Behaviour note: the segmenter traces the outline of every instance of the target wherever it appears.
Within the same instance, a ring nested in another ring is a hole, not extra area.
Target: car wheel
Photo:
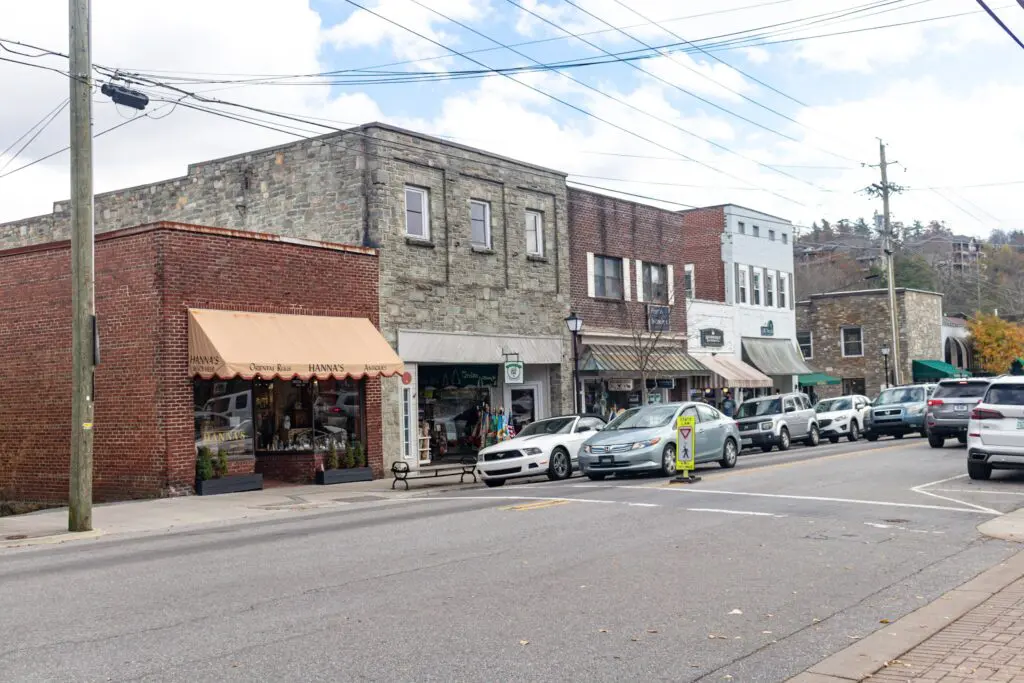
[[[770,445],[763,445],[760,447],[762,451],[763,452],[767,453],[771,451],[773,447]]]
[[[929,434],[928,439],[929,445],[933,448],[943,448],[945,443],[945,439],[939,435]]]
[[[812,447],[817,446],[820,442],[820,431],[818,425],[813,425],[809,434],[806,440],[805,439],[805,444]]]
[[[788,428],[784,427],[780,430],[779,442],[778,447],[780,451],[787,451],[790,447],[791,443]]]
[[[661,473],[666,476],[674,476],[676,473],[676,448],[674,444],[668,444],[663,451]]]
[[[587,474],[587,476],[590,480],[597,481],[601,481],[605,479],[607,475],[605,474]]]
[[[987,480],[991,477],[992,469],[988,464],[982,462],[968,461],[968,474],[970,479],[975,480]]]
[[[572,468],[569,456],[565,449],[558,447],[552,453],[550,460],[548,474],[548,478],[554,481],[568,479],[572,473]]]
[[[737,462],[738,452],[736,444],[732,439],[726,439],[723,449],[723,456],[720,462],[720,467],[727,469],[734,468]]]
[[[859,427],[855,421],[851,421],[849,434],[848,435],[848,440],[851,442],[855,442],[859,439],[860,433]]]
[[[866,432],[868,433],[865,433],[865,438],[870,442],[875,442],[879,439],[878,435],[870,432]]]
[[[957,436],[957,439],[960,444],[966,444],[967,440],[967,438],[966,434],[961,434]]]
[[[484,482],[487,486],[493,488],[502,486],[506,483],[504,479],[485,479]]]
[[[904,433],[900,432],[893,434],[893,439],[903,439],[905,435]]]
[[[835,444],[839,442],[840,438],[838,435],[833,435],[828,437],[830,443]]]

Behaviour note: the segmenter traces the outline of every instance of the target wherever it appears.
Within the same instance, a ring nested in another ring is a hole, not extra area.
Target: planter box
[[[238,475],[231,475],[217,479],[212,479],[196,482],[196,495],[210,495],[259,490],[263,490],[263,474],[240,474]]]
[[[323,485],[364,481],[372,481],[372,470],[368,467],[360,467],[356,468],[336,469],[329,469],[316,472],[316,484]]]

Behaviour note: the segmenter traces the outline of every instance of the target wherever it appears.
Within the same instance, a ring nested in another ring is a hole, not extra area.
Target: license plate
[[[954,405],[954,411],[957,412],[966,412],[968,407],[969,406],[963,405]]]
[[[610,464],[613,462],[613,458],[610,456],[600,456],[599,459],[599,463],[604,464]]]

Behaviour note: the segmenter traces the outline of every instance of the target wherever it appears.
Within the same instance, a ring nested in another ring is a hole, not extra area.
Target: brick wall
[[[97,303],[102,355],[96,375],[94,495],[99,500],[184,493],[192,489],[195,456],[192,387],[187,371],[187,309],[191,307],[265,312],[362,317],[378,322],[376,255],[372,250],[339,249],[273,241],[260,236],[169,224],[103,235],[96,245]],[[0,324],[0,346],[13,350],[5,359],[10,370],[0,381],[0,490],[21,500],[56,501],[66,500],[70,431],[70,267],[68,243],[0,252],[0,296],[10,312]],[[367,380],[367,460],[379,477],[382,471],[380,380]]]
[[[710,301],[727,302],[726,293],[725,270],[722,259],[722,236],[726,228],[726,220],[724,207],[716,206],[679,212],[683,219],[686,238],[685,248],[688,263],[695,263],[695,298]]]

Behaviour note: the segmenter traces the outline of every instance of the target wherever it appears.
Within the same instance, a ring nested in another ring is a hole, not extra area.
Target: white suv
[[[968,425],[968,473],[971,479],[980,480],[989,479],[993,469],[1024,469],[1024,376],[1001,376],[993,380],[983,398],[971,413]]]

